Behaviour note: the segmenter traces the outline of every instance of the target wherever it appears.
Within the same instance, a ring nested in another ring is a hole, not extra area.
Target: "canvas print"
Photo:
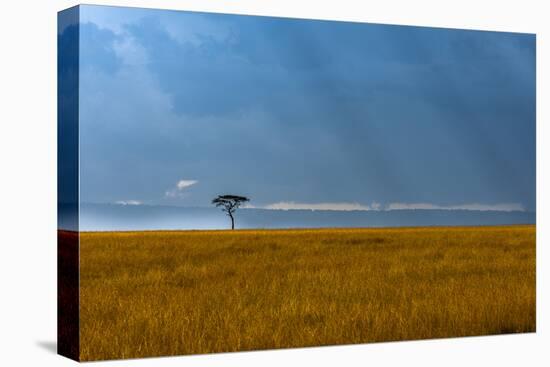
[[[536,210],[535,163],[535,34],[528,34],[84,5],[61,11],[58,16],[58,352],[72,359],[85,361],[534,332],[536,328],[535,255]]]

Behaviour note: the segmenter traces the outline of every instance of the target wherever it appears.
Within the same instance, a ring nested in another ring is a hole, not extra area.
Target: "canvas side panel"
[[[79,208],[79,89],[79,7],[74,7],[58,13],[58,192],[58,275],[58,285],[57,346],[59,354],[75,360],[79,360]]]

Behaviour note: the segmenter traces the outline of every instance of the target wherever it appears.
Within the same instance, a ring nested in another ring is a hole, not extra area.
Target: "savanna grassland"
[[[342,344],[524,332],[535,332],[535,225],[522,226],[367,229],[272,230],[127,232],[82,233],[80,243],[80,314],[81,360],[90,360]]]

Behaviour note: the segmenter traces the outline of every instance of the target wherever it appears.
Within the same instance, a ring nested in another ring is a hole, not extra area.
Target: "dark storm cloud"
[[[82,28],[82,122],[83,200],[94,202],[125,200],[205,206],[213,194],[228,191],[242,192],[253,197],[259,206],[280,202],[317,203],[432,203],[436,205],[519,203],[532,210],[535,204],[535,39],[533,35],[221,15],[116,8],[116,16],[97,11],[97,7],[84,7],[86,22]],[[177,199],[164,196],[180,180],[199,181]]]

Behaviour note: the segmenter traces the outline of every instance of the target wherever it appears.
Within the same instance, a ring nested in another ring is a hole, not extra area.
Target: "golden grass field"
[[[82,233],[80,243],[80,320],[81,360],[91,360],[342,344],[524,332],[535,332],[535,225],[524,226],[367,229],[190,231]]]

